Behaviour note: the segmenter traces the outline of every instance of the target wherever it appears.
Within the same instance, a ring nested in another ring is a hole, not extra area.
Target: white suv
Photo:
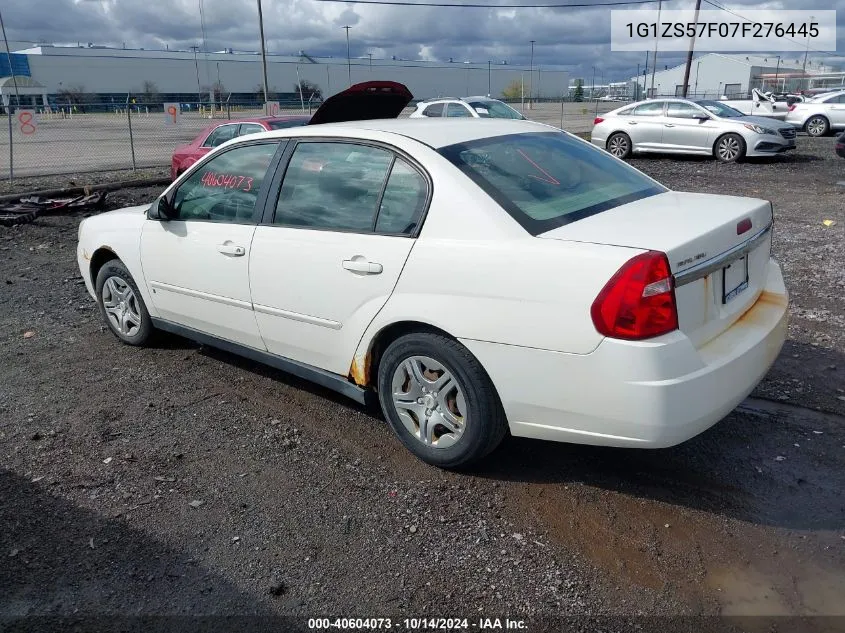
[[[419,102],[415,110],[410,116],[411,118],[434,117],[462,117],[485,118],[526,119],[523,115],[513,108],[501,101],[482,96],[476,97],[456,98],[450,97],[433,99]]]

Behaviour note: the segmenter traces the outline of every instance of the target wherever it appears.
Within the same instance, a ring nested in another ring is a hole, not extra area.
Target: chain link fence
[[[123,103],[83,102],[54,104],[50,107],[9,108],[4,114],[9,130],[0,134],[0,178],[11,180],[32,177],[137,169],[169,166],[173,152],[178,146],[189,143],[208,127],[229,120],[245,119],[265,116],[264,105],[259,101],[237,101],[162,103],[133,103],[131,96]],[[621,106],[619,102],[525,99],[507,100],[528,118],[582,134],[591,130],[594,116]],[[320,103],[296,100],[269,102],[272,114],[280,116],[312,113]],[[408,116],[415,108],[409,107],[400,116]]]
[[[77,102],[44,107],[8,108],[3,118],[9,129],[0,134],[0,176],[9,179],[102,171],[128,170],[169,165],[174,149],[193,140],[207,127],[223,121],[265,116],[264,105],[259,102],[185,102],[173,104],[134,104],[130,96],[125,103]],[[309,113],[317,104],[294,102],[270,102],[274,115]]]

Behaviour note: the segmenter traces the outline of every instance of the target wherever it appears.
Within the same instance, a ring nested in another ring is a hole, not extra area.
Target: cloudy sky
[[[635,74],[637,64],[645,63],[645,53],[611,53],[609,41],[610,7],[552,8],[451,8],[376,6],[351,3],[329,3],[312,0],[263,0],[265,30],[269,51],[294,55],[301,49],[312,55],[346,57],[345,25],[350,25],[351,56],[397,57],[405,59],[447,60],[485,62],[489,59],[528,64],[531,39],[535,40],[534,59],[535,65],[553,64],[569,66],[573,76],[591,77],[593,65],[606,81],[623,79]],[[63,43],[89,43],[131,47],[185,49],[192,45],[203,45],[200,6],[204,17],[207,50],[224,49],[259,50],[256,0],[3,0],[2,12],[9,40]],[[838,9],[838,50],[845,54],[845,0],[718,0],[722,4],[739,13],[753,9]],[[491,4],[587,3],[591,0],[447,0]],[[683,62],[683,54],[662,53],[658,61],[658,68]],[[666,0],[664,8],[692,8],[694,0]],[[845,57],[829,60],[845,68]]]

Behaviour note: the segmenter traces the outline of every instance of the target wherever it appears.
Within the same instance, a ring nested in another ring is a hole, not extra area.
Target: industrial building
[[[21,102],[33,105],[60,105],[70,92],[106,103],[124,103],[129,92],[138,95],[155,91],[157,101],[190,102],[231,99],[232,103],[261,100],[262,72],[261,58],[258,53],[227,50],[218,52],[128,49],[93,46],[64,46],[40,45],[17,50],[12,56],[14,75],[25,78],[27,92]],[[463,96],[483,94],[499,97],[508,86],[519,86],[526,97],[560,98],[568,92],[569,74],[563,67],[527,67],[493,60],[480,63],[458,60],[438,62],[366,58],[347,59],[313,56],[303,52],[293,56],[268,54],[268,87],[273,100],[301,100],[297,88],[300,81],[313,85],[326,97],[354,83],[370,80],[393,80],[406,84],[417,99],[441,96]],[[0,79],[0,92],[5,105],[14,100],[14,85]],[[8,68],[0,67],[0,78],[11,74]]]
[[[714,98],[721,95],[730,98],[742,98],[748,96],[753,88],[776,91],[791,91],[826,86],[835,86],[845,82],[845,73],[837,72],[822,63],[809,59],[804,66],[804,56],[798,52],[784,55],[730,55],[711,53],[693,59],[688,86],[688,95],[695,95],[702,98]],[[679,96],[683,94],[685,64],[655,72],[652,89],[652,69],[643,70],[643,76],[630,78],[634,88],[639,85],[638,94],[642,96]]]

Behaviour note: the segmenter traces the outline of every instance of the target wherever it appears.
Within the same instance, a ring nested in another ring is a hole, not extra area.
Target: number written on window
[[[239,223],[252,221],[259,190],[277,147],[277,143],[264,143],[233,148],[214,157],[183,182],[176,191],[172,203],[178,220],[198,220]]]

